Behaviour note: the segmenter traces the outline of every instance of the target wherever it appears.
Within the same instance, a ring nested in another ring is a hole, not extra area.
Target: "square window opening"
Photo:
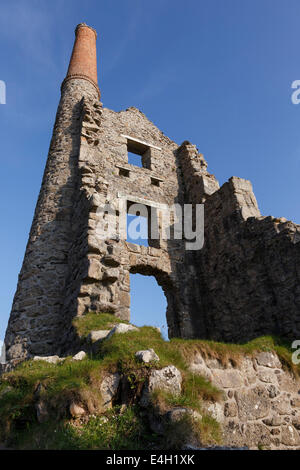
[[[151,151],[150,147],[142,143],[127,139],[127,145],[128,163],[138,167],[143,168],[151,169]]]

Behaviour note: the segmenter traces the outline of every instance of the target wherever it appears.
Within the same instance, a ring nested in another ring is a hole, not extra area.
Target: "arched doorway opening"
[[[156,326],[160,328],[164,339],[168,339],[176,335],[178,325],[175,304],[175,294],[170,277],[167,273],[148,265],[139,265],[137,266],[132,266],[130,270],[130,294],[131,299],[130,314],[130,321],[138,326],[148,325],[152,326]]]
[[[146,276],[138,273],[136,274],[130,274],[130,290],[131,294],[130,317],[131,323],[138,326],[154,326],[160,328],[163,337],[166,341],[168,338],[168,329],[166,316],[167,304],[166,298],[162,289],[158,284],[154,276]]]

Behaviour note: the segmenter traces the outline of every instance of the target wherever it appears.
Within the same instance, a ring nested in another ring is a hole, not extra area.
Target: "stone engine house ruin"
[[[164,291],[168,305],[166,314],[170,337],[203,338],[235,342],[241,342],[267,333],[293,339],[300,333],[300,226],[285,219],[261,216],[250,182],[234,176],[220,188],[215,177],[207,171],[207,162],[188,140],[178,145],[166,136],[135,107],[117,113],[102,106],[97,82],[96,31],[83,23],[76,27],[76,36],[67,76],[63,82],[48,158],[5,338],[8,360],[18,360],[35,355],[50,355],[70,351],[75,340],[72,325],[72,317],[92,311],[110,312],[123,319],[130,320],[130,273],[153,275]],[[163,205],[204,203],[205,228],[203,249],[186,251],[184,240],[149,240],[149,246],[142,246],[119,239],[98,239],[95,227],[105,223],[97,209],[110,201],[122,198],[131,203],[142,203],[151,209]],[[128,151],[141,155],[142,168],[128,163]]]

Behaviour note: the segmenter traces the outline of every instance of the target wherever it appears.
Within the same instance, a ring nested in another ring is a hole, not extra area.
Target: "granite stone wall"
[[[82,100],[84,96],[97,98],[95,87],[86,80],[75,79],[64,84],[57,113],[45,171],[32,225],[10,317],[5,339],[8,360],[25,358],[29,355],[51,354],[57,351],[61,334],[60,327],[60,318],[64,297],[68,267],[68,254],[72,239],[71,222],[73,210],[73,205],[78,189],[78,158],[80,143],[80,137],[82,106]]]
[[[223,391],[223,399],[214,403],[205,403],[205,408],[221,425],[224,445],[230,447],[247,447],[251,449],[300,449],[300,417],[299,410],[300,402],[299,393],[300,385],[299,376],[292,373],[280,360],[275,352],[258,352],[252,355],[241,357],[239,361],[230,360],[226,365],[217,359],[199,351],[190,360],[190,370],[206,378],[216,386]]]

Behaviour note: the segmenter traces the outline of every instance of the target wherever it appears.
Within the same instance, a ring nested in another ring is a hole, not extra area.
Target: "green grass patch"
[[[175,396],[162,390],[155,390],[151,396],[152,405],[156,410],[159,409],[164,413],[174,408],[188,408],[197,411],[202,417],[202,419],[197,419],[186,412],[180,419],[173,422],[167,423],[165,427],[163,448],[169,449],[179,449],[186,443],[193,443],[197,446],[201,446],[218,445],[222,444],[222,433],[220,425],[216,420],[205,412],[202,400],[190,395],[187,391],[183,391],[180,395]]]
[[[184,374],[183,383],[183,390],[182,394],[187,397],[190,404],[189,406],[193,408],[197,409],[197,404],[203,400],[212,401],[219,401],[222,397],[222,392],[210,382],[203,377],[189,372]]]
[[[89,404],[99,402],[99,383],[94,384],[96,375],[100,383],[100,377],[99,362],[94,360],[88,359],[76,362],[68,359],[62,363],[56,365],[47,363],[43,361],[27,361],[18,366],[13,372],[8,373],[1,377],[0,386],[0,440],[4,440],[13,427],[23,429],[25,423],[31,423],[36,421],[36,413],[34,405],[37,400],[36,393],[40,385],[39,398],[47,402],[51,414],[52,409],[54,417],[66,417],[68,406],[72,400]]]
[[[209,445],[222,445],[222,433],[221,428],[219,424],[215,419],[208,415],[203,415],[201,420],[199,424],[200,440],[202,444]]]
[[[125,334],[114,335],[110,338],[102,342],[98,357],[102,359],[104,364],[119,364],[121,370],[128,369],[128,367],[139,367],[140,363],[135,358],[135,353],[138,351],[153,348],[160,359],[159,363],[155,363],[150,366],[163,367],[167,365],[174,364],[177,368],[186,369],[187,367],[186,363],[180,351],[173,347],[170,342],[166,342],[162,337],[160,332],[156,328],[145,326],[136,331],[130,331]]]
[[[193,409],[202,413],[202,404],[205,400],[214,402],[220,400],[223,395],[221,391],[204,378],[189,372],[182,371],[183,379],[181,395],[177,395],[161,390],[155,390],[152,394],[152,401],[154,405],[157,404],[161,407],[165,408],[178,407],[187,407]]]
[[[85,338],[91,331],[96,330],[107,330],[112,328],[118,323],[128,323],[127,321],[121,320],[112,314],[106,313],[101,313],[91,312],[79,317],[75,317],[73,320],[73,325],[77,332],[80,337]]]
[[[300,366],[292,363],[292,353],[295,351],[291,349],[291,344],[275,336],[264,336],[252,340],[246,343],[242,344],[223,343],[209,340],[189,340],[176,338],[170,341],[182,352],[184,359],[188,361],[198,352],[200,352],[207,358],[217,358],[225,367],[230,360],[234,366],[238,366],[245,356],[254,356],[256,353],[261,351],[276,352],[282,363],[289,370],[298,375],[300,374]]]
[[[40,382],[47,384],[47,394],[55,396],[67,389],[77,389],[89,384],[92,369],[99,368],[99,362],[92,359],[87,359],[83,361],[72,361],[70,357],[63,362],[55,365],[42,361],[27,361],[18,366],[13,372],[4,375],[5,382],[12,386],[20,392],[25,395],[29,392]],[[10,396],[10,392],[3,397]],[[0,397],[0,404],[2,399]],[[0,411],[1,414],[1,406]]]
[[[155,439],[155,438],[141,418],[139,408],[135,406],[127,408],[122,414],[118,407],[108,411],[103,416],[93,416],[81,423],[69,422],[53,422],[40,425],[35,424],[29,427],[20,434],[19,433],[15,442],[18,449],[31,449],[36,450],[40,449],[53,450],[140,450],[148,448]]]

